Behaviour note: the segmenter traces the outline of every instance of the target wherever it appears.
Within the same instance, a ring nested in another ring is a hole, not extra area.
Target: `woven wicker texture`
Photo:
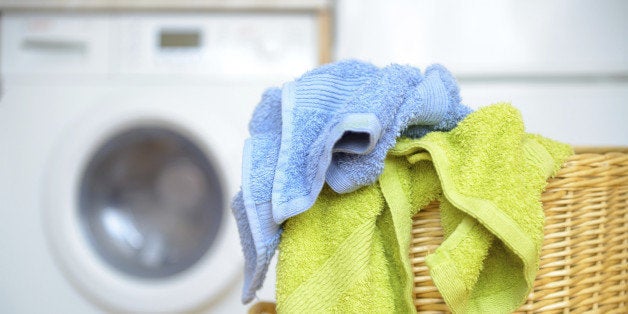
[[[539,270],[534,287],[525,304],[519,309],[519,313],[579,313],[583,312],[628,313],[628,152],[618,152],[600,153],[577,153],[567,161],[556,177],[550,180],[542,198],[546,215],[545,234]],[[425,261],[425,256],[436,249],[443,240],[438,204],[433,203],[414,216],[410,254],[414,275],[414,299],[417,310],[421,313],[447,313],[448,309],[431,279]]]

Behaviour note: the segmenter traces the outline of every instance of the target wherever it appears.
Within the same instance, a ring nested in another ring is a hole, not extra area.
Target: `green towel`
[[[450,132],[433,132],[418,140],[401,139],[388,156],[379,182],[348,194],[336,194],[326,187],[311,209],[286,221],[280,247],[277,274],[277,311],[286,313],[309,312],[391,312],[400,313],[415,312],[412,298],[413,278],[408,253],[411,237],[412,215],[437,198],[441,203],[441,218],[446,240],[426,260],[431,276],[448,305],[456,313],[512,312],[524,301],[532,286],[538,267],[544,219],[540,196],[547,179],[572,152],[570,147],[535,135],[525,134],[520,113],[510,105],[502,104],[485,107],[471,114]]]

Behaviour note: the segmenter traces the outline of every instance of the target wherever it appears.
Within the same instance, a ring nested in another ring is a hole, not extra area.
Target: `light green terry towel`
[[[452,311],[462,313],[508,313],[523,303],[532,286],[537,270],[543,234],[544,216],[540,196],[547,179],[557,171],[561,164],[573,152],[569,146],[535,135],[526,134],[519,112],[510,105],[500,104],[483,108],[471,114],[450,132],[433,132],[418,140],[402,139],[389,153],[379,182],[348,194],[337,194],[325,187],[312,209],[286,221],[279,249],[279,260],[277,268],[277,311],[286,313],[351,312],[409,313],[415,311],[412,298],[413,278],[408,253],[411,239],[412,215],[437,198],[441,203],[441,218],[446,240],[426,260],[433,280]]]

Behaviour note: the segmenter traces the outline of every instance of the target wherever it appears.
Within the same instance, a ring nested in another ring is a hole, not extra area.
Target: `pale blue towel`
[[[234,199],[232,206],[238,225],[245,258],[245,282],[242,299],[245,304],[253,299],[256,291],[261,287],[268,265],[278,244],[281,231],[279,224],[288,218],[305,211],[313,205],[325,181],[338,193],[346,193],[374,182],[381,172],[387,151],[394,146],[396,138],[407,127],[409,135],[420,136],[432,130],[450,130],[472,110],[460,103],[459,91],[454,79],[444,67],[436,65],[428,68],[424,78],[418,69],[408,66],[393,65],[380,69],[368,63],[357,61],[344,61],[326,65],[305,74],[299,79],[285,84],[281,90],[274,88],[265,92],[253,115],[249,128],[252,137],[246,140],[243,156],[242,191]]]
[[[344,114],[348,103],[363,86],[367,85],[381,70],[372,64],[356,61],[345,61],[326,65],[305,74],[297,80],[284,84],[282,91],[282,139],[274,181],[272,199],[274,220],[278,223],[311,207],[316,199],[325,180],[326,171],[331,159],[335,144],[337,150],[349,153],[367,153],[373,148],[382,128],[377,116],[367,110],[351,115]],[[346,132],[346,138],[341,139]]]
[[[470,108],[460,104],[459,90],[456,82],[452,75],[443,67],[439,65],[434,65],[427,68],[424,79],[415,85],[411,83],[404,86],[404,82],[413,82],[415,74],[408,67],[391,66],[382,70],[376,81],[365,86],[347,106],[358,111],[371,110],[385,123],[384,131],[379,138],[375,139],[377,145],[367,154],[360,154],[334,153],[331,163],[327,170],[326,180],[330,187],[340,194],[350,192],[360,187],[374,183],[381,173],[387,152],[395,145],[396,139],[402,131],[404,136],[419,138],[431,131],[447,131],[452,129],[471,112]],[[390,97],[405,98],[401,102]],[[273,210],[277,210],[277,206],[273,200]],[[402,73],[406,73],[407,77],[403,77]],[[390,104],[398,104],[396,108]]]
[[[242,293],[242,303],[248,303],[253,299],[257,290],[261,287],[271,259],[278,245],[281,232],[279,225],[275,223],[272,217],[271,202],[272,186],[281,136],[281,90],[277,88],[271,88],[266,90],[255,110],[249,125],[250,138],[245,141],[243,156],[242,190],[235,197],[231,206],[237,222],[241,243],[245,258],[245,280]]]
[[[460,103],[459,90],[453,77],[444,67],[437,65],[429,67],[424,78],[418,69],[409,66],[393,65],[380,69],[366,63],[355,61],[347,61],[332,64],[306,74],[298,80],[284,85],[282,92],[282,139],[272,192],[272,208],[274,221],[279,223],[310,208],[315,201],[325,181],[337,192],[346,193],[375,182],[383,168],[384,159],[388,150],[393,147],[401,131],[412,125],[418,125],[427,130],[452,128],[472,110]]]

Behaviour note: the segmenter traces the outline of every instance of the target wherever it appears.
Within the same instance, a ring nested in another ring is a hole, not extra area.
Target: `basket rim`
[[[628,153],[628,146],[573,146],[575,154],[584,154],[588,153],[599,154],[610,153],[614,152],[619,153]]]

